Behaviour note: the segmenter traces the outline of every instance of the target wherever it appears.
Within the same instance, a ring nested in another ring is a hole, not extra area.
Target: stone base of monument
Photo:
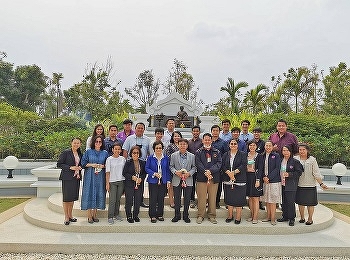
[[[89,233],[183,233],[219,234],[245,234],[278,235],[315,232],[327,228],[332,225],[334,220],[332,211],[320,204],[316,208],[314,218],[314,224],[308,227],[304,224],[300,224],[297,217],[295,227],[288,226],[288,222],[278,223],[275,227],[268,222],[261,222],[261,219],[266,218],[266,211],[259,210],[259,224],[254,224],[245,220],[249,217],[249,209],[246,207],[243,208],[241,225],[236,225],[234,222],[226,223],[227,211],[222,203],[221,209],[217,209],[217,218],[218,224],[214,225],[205,218],[202,224],[197,224],[196,219],[197,209],[190,209],[190,215],[191,223],[186,223],[182,220],[176,223],[170,222],[174,215],[174,210],[168,206],[167,198],[164,215],[165,221],[163,222],[151,223],[148,214],[148,208],[142,208],[139,216],[141,220],[139,223],[128,223],[125,218],[124,204],[120,208],[123,221],[120,222],[116,221],[114,225],[109,225],[107,221],[107,210],[98,211],[99,223],[91,224],[87,222],[86,211],[80,210],[80,202],[76,201],[73,212],[73,216],[78,218],[78,222],[65,226],[63,223],[64,218],[62,204],[62,193],[56,193],[47,198],[36,198],[27,203],[24,209],[24,218],[30,223],[39,227],[52,230],[68,232]],[[277,217],[281,217],[281,212],[278,210]]]

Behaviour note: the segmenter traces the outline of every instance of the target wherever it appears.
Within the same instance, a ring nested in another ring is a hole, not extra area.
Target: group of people
[[[72,216],[73,203],[79,198],[80,181],[83,179],[81,210],[87,210],[88,223],[98,222],[97,209],[105,210],[106,204],[106,192],[109,192],[108,223],[113,224],[115,220],[121,221],[120,210],[121,195],[125,194],[125,210],[127,221],[131,223],[140,221],[139,214],[141,206],[149,207],[150,222],[164,221],[164,205],[165,197],[168,193],[170,206],[174,209],[174,216],[171,221],[177,223],[180,219],[190,224],[189,209],[197,207],[196,223],[201,224],[206,216],[211,223],[216,224],[216,209],[220,208],[220,198],[223,190],[227,214],[226,223],[241,224],[242,207],[248,204],[251,216],[246,220],[254,224],[258,224],[259,203],[264,202],[266,205],[267,217],[261,221],[274,225],[278,222],[288,221],[290,226],[294,226],[296,215],[295,203],[299,204],[300,222],[309,225],[313,224],[314,207],[317,203],[316,182],[325,190],[316,159],[310,155],[310,147],[306,144],[299,144],[296,136],[287,131],[287,123],[282,119],[277,122],[276,131],[265,141],[261,139],[262,129],[256,128],[249,132],[250,122],[246,120],[241,121],[241,127],[232,127],[229,119],[222,120],[222,126],[212,125],[210,133],[204,133],[201,139],[199,126],[192,126],[192,138],[188,140],[183,138],[180,131],[175,130],[175,119],[167,118],[166,129],[155,128],[155,139],[152,143],[149,137],[144,135],[145,127],[144,123],[137,123],[133,131],[131,119],[126,119],[123,123],[123,131],[118,132],[117,125],[109,125],[109,132],[106,138],[103,126],[99,124],[95,126],[92,136],[88,138],[84,155],[80,149],[82,142],[80,138],[73,138],[70,149],[65,150],[60,156],[57,165],[62,169],[60,177],[62,181],[63,207],[65,215],[64,224],[67,225],[78,220]],[[149,206],[143,202],[144,182],[148,182]],[[282,206],[282,217],[276,220],[276,207],[280,202]],[[307,207],[307,221],[305,217],[305,207]]]

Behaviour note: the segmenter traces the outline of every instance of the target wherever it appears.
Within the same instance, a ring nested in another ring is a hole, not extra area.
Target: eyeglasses
[[[230,145],[239,145],[236,143],[230,143]]]
[[[95,141],[95,143],[102,143],[102,141]]]
[[[132,154],[139,154],[139,152],[132,152]]]

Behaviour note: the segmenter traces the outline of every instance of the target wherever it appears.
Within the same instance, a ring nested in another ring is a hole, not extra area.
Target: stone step
[[[191,223],[186,223],[182,220],[176,223],[170,222],[173,215],[173,209],[166,209],[165,220],[164,222],[151,223],[148,217],[147,209],[143,209],[140,215],[141,221],[138,223],[128,223],[125,219],[112,225],[108,225],[107,218],[99,213],[100,222],[91,224],[87,222],[86,213],[84,212],[83,216],[77,215],[78,221],[67,226],[63,224],[63,210],[60,212],[51,209],[55,203],[55,199],[59,199],[59,195],[55,194],[50,200],[43,198],[36,198],[27,203],[24,209],[24,217],[29,223],[42,228],[64,232],[89,233],[165,233],[222,234],[257,234],[266,235],[293,234],[313,232],[325,229],[332,225],[334,220],[332,211],[321,205],[317,205],[314,216],[314,224],[310,226],[296,222],[294,227],[288,226],[288,222],[278,223],[273,227],[268,221],[267,223],[259,221],[257,225],[245,220],[248,210],[244,209],[241,225],[236,225],[232,222],[227,224],[225,220],[227,212],[224,207],[218,211],[218,224],[214,225],[206,219],[200,225],[196,223],[196,210],[190,210]]]

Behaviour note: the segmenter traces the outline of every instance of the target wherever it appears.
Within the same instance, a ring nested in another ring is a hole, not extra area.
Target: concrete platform
[[[8,219],[0,225],[0,252],[7,253],[11,252],[24,253],[36,252],[45,253],[62,253],[66,254],[87,253],[93,254],[98,253],[128,255],[167,255],[180,256],[191,255],[195,256],[250,257],[259,257],[280,256],[301,257],[310,256],[317,257],[350,256],[350,224],[338,219],[329,227],[315,232],[296,234],[247,234],[237,233],[233,234],[227,233],[223,234],[209,233],[193,233],[189,230],[173,233],[156,232],[148,233],[139,233],[132,230],[126,230],[109,233],[92,233],[76,232],[72,230],[76,226],[84,229],[88,224],[83,224],[84,220],[80,218],[78,222],[67,226],[62,225],[67,231],[58,231],[42,228],[29,223],[25,220],[23,210],[24,204],[14,209],[12,215],[7,211]],[[198,226],[202,229],[217,228],[225,224],[220,219],[217,225],[209,224],[207,220],[200,225],[192,223],[189,225]],[[297,223],[295,227],[288,227],[283,223],[278,223],[275,229],[282,229],[309,228],[305,225]],[[323,213],[324,207],[318,205],[315,214]],[[150,222],[142,219],[142,226],[151,226]],[[133,224],[126,224],[124,220],[117,226],[132,226]],[[265,226],[269,229],[271,225],[264,223],[260,223],[256,226]],[[152,225],[155,230],[161,226],[159,222]],[[164,224],[177,226],[181,223],[168,223],[169,219]],[[39,203],[40,199],[34,199],[28,203]],[[37,210],[34,214],[41,215]],[[1,219],[4,214],[0,214]]]

